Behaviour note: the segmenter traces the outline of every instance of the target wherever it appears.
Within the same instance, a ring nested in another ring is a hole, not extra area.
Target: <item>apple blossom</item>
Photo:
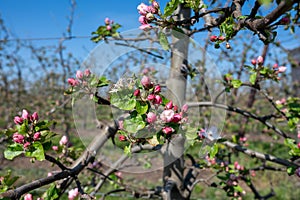
[[[147,100],[151,101],[154,100],[155,96],[154,94],[149,94],[147,98]]]
[[[153,1],[152,4],[153,7],[157,9],[159,9],[160,6],[158,2],[157,1]]]
[[[276,62],[273,66],[273,70],[274,69],[278,68],[278,64]]]
[[[84,75],[87,77],[89,77],[91,73],[92,72],[88,69],[85,69],[84,71]]]
[[[26,147],[30,146],[31,143],[29,142],[25,142],[23,145],[24,148],[28,148]]]
[[[157,95],[155,95],[154,102],[152,103],[160,105],[162,103],[162,99],[161,96]]]
[[[123,135],[120,135],[119,138],[120,141],[125,141],[126,139],[127,138]]]
[[[299,177],[300,177],[300,167],[295,170],[295,174]]]
[[[31,117],[33,121],[38,121],[39,118],[37,112],[34,112]]]
[[[140,26],[139,25],[139,29],[146,31],[150,30],[151,28],[152,30],[152,26],[149,24],[145,24]]]
[[[29,117],[29,112],[27,110],[23,109],[22,112],[22,117],[23,119],[27,119],[28,121]]]
[[[261,56],[258,56],[257,61],[258,64],[263,64],[264,60],[265,59]]]
[[[143,25],[148,24],[147,21],[146,17],[142,15],[139,17],[139,22]]]
[[[39,140],[41,135],[41,133],[39,132],[35,132],[37,133],[34,133],[33,139],[35,140]]]
[[[182,118],[181,114],[177,113],[175,114],[174,115],[174,116],[172,120],[172,122],[177,123],[182,119]]]
[[[63,135],[59,142],[60,145],[66,145],[68,143],[68,139],[67,136],[64,135],[64,137]]]
[[[210,35],[210,41],[213,42],[217,41],[218,37],[216,35],[212,35],[211,37]]]
[[[109,25],[107,25],[106,28],[106,30],[111,31],[112,27]]]
[[[143,76],[141,80],[141,84],[146,88],[149,88],[151,84],[150,78],[147,76]]]
[[[161,88],[160,85],[156,85],[154,88],[154,93],[160,93],[161,92]]]
[[[154,123],[157,119],[156,114],[152,112],[149,112],[147,115],[147,122],[150,123]]]
[[[133,94],[135,96],[139,96],[140,94],[140,90],[138,89],[136,89]]]
[[[68,193],[68,199],[70,200],[74,200],[79,194],[78,188],[74,188],[76,189],[71,189]]]
[[[81,79],[83,78],[83,72],[79,70],[76,72],[76,78]]]
[[[172,110],[164,110],[160,115],[160,119],[165,122],[167,122],[167,123],[172,121],[174,117],[174,111]]]
[[[105,18],[105,20],[104,20],[106,25],[110,24],[110,22],[111,22],[109,18]]]
[[[23,118],[19,117],[20,116],[15,116],[14,119],[14,123],[18,125],[21,125],[23,122]]]
[[[79,84],[79,82],[73,78],[68,78],[68,80],[67,80],[69,85],[73,86],[73,87]]]
[[[256,60],[254,59],[252,59],[251,62],[252,65],[256,65]]]
[[[162,130],[162,132],[166,134],[167,135],[173,133],[175,130],[171,127],[164,127]]]
[[[283,66],[279,66],[281,67],[278,67],[278,72],[281,73],[285,72],[287,68],[288,67]]]
[[[24,196],[24,200],[33,200],[32,194],[29,193]]]
[[[186,104],[184,104],[181,109],[182,112],[187,112],[188,110],[188,105]]]
[[[24,143],[24,136],[16,132],[16,133],[13,134],[13,141],[17,143],[21,143],[20,144]]]
[[[224,36],[220,36],[217,38],[221,41],[224,41],[226,38]]]
[[[58,151],[58,146],[52,146],[52,150],[57,151]]]
[[[138,9],[139,14],[144,15],[146,15],[148,12],[148,6],[146,4],[142,3],[137,6],[137,11]]]
[[[147,16],[146,14],[145,19],[148,21],[146,22],[150,22],[155,19],[154,15],[151,13],[147,13]]]
[[[168,109],[172,109],[173,107],[173,103],[174,102],[170,101],[166,104],[165,108]]]

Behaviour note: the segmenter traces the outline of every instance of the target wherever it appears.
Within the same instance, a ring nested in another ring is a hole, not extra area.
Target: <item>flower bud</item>
[[[210,41],[213,42],[217,41],[218,37],[216,35],[212,35],[211,37],[210,35]]]
[[[144,24],[140,26],[139,25],[139,29],[146,31],[148,31],[152,29],[152,26],[149,24]]]
[[[173,107],[173,103],[174,102],[170,101],[166,104],[165,108],[168,109],[172,109]]]
[[[226,38],[224,36],[220,36],[219,35],[218,40],[223,41],[225,41]]]
[[[141,83],[145,88],[149,88],[151,84],[150,78],[146,76],[143,76],[141,80]]]
[[[186,104],[184,104],[181,109],[182,112],[187,112],[188,110],[188,105]]]
[[[264,60],[262,56],[258,56],[257,61],[257,63],[261,65],[262,63],[263,65]]]
[[[23,144],[23,147],[26,148],[29,146],[30,146],[31,143],[29,142],[27,142]]]
[[[33,137],[33,138],[35,141],[40,139],[41,133],[40,132],[36,132]]]
[[[17,125],[21,125],[23,122],[23,118],[19,117],[20,116],[15,116],[14,119],[14,123]]]
[[[67,80],[69,85],[73,86],[73,87],[79,84],[79,82],[73,78],[68,78],[68,80]]]
[[[84,74],[86,77],[89,77],[91,73],[92,72],[88,69],[85,69]]]
[[[144,15],[146,15],[148,12],[148,6],[143,3],[139,4],[137,7],[137,11],[138,9],[139,14]]]
[[[278,68],[278,64],[276,62],[273,66],[273,70],[274,69]]]
[[[133,94],[133,95],[137,97],[138,96],[140,95],[140,90],[138,89],[136,89]]]
[[[151,124],[152,123],[154,123],[157,119],[156,114],[152,112],[149,112],[147,115],[147,122]]]
[[[148,94],[147,100],[151,101],[154,100],[155,96],[154,94],[150,94],[149,96]]]
[[[111,31],[112,27],[109,25],[107,25],[106,28],[106,30]]]
[[[156,93],[156,94],[161,92],[161,88],[160,85],[156,85],[154,89],[154,93]]]
[[[27,110],[23,109],[22,113],[22,117],[23,119],[27,119],[28,121],[29,117],[29,112]]]
[[[170,109],[168,110],[164,110],[160,115],[160,119],[165,122],[168,123],[172,121],[174,116],[174,111]]]
[[[119,138],[120,141],[125,141],[126,139],[127,138],[123,135],[120,135]]]
[[[57,151],[58,151],[58,146],[52,146],[52,150]]]
[[[254,59],[252,59],[251,62],[252,65],[256,65],[256,60]]]
[[[63,136],[59,142],[60,145],[66,145],[68,143],[68,139],[67,136]]]
[[[76,78],[81,79],[83,78],[83,72],[78,70],[76,73]]]
[[[110,24],[110,19],[109,18],[105,18],[105,20],[104,20],[106,25]]]
[[[32,194],[29,193],[24,196],[24,200],[33,200]]]
[[[279,21],[283,24],[286,25],[290,23],[290,19],[288,17],[284,17]]]
[[[174,129],[171,127],[164,127],[162,130],[162,132],[166,134],[167,135],[168,135],[174,132]]]
[[[154,15],[151,13],[147,13],[146,18],[147,22],[150,22],[155,19]]]
[[[141,15],[138,20],[139,20],[139,22],[143,25],[148,24],[147,21],[146,17],[142,15]]]
[[[152,4],[153,7],[157,9],[159,9],[160,6],[158,2],[157,1],[153,1]]]
[[[177,113],[175,114],[174,115],[174,116],[172,120],[172,122],[177,123],[182,119],[182,118],[181,114]]]
[[[76,189],[71,189],[68,193],[68,199],[70,200],[74,200],[79,194],[78,188],[74,188]]]
[[[24,136],[16,132],[16,133],[13,134],[13,141],[20,144],[24,143]]]
[[[38,119],[38,115],[37,112],[34,112],[31,117],[33,121],[38,121],[39,117]]]
[[[154,102],[152,103],[160,105],[162,103],[162,99],[161,96],[157,95],[155,95]]]

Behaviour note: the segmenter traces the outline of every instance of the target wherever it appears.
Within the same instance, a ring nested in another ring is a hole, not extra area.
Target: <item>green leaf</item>
[[[167,3],[166,7],[164,9],[164,17],[167,17],[173,14],[180,2],[179,0],[171,0],[171,1]]]
[[[105,76],[104,76],[100,77],[100,78],[98,82],[97,87],[102,87],[110,85],[109,84],[109,80],[107,80]]]
[[[141,113],[141,115],[146,113],[148,111],[148,107],[149,107],[148,103],[143,101],[136,101],[136,110],[140,115]]]
[[[4,152],[4,157],[9,160],[11,160],[23,153],[24,153],[23,149],[23,145],[16,143],[13,144],[8,146],[8,147]]]
[[[218,145],[215,143],[213,147],[212,146],[209,152],[209,154],[210,158],[214,158],[218,152]]]
[[[30,147],[28,151],[25,152],[25,156],[35,158],[40,161],[46,160],[45,159],[45,157],[43,145],[39,142],[34,142]]]
[[[169,50],[169,43],[166,35],[161,31],[159,33],[159,41],[161,45],[164,50]]]
[[[254,85],[256,81],[257,74],[256,73],[252,73],[254,74],[251,74],[249,80],[252,85]]]
[[[289,176],[294,175],[294,174],[296,170],[296,168],[292,166],[288,167],[287,168],[287,172]]]
[[[27,128],[28,123],[25,119],[25,123],[24,123],[21,125],[17,125],[17,132],[20,134],[25,135],[28,131],[28,126]]]
[[[142,130],[145,126],[146,124],[144,120],[141,115],[137,115],[135,116],[124,120],[123,125],[125,130],[130,133],[136,133],[140,130]]]
[[[119,109],[126,110],[133,110],[135,108],[136,104],[136,100],[134,96],[133,95],[133,91],[131,90],[124,90],[112,93],[111,94],[110,101],[111,99],[111,104],[119,108]]]
[[[124,152],[127,156],[131,156],[131,144],[127,146],[126,147],[125,145]]]
[[[238,88],[242,85],[242,81],[240,80],[235,79],[231,81],[232,84],[234,88]]]
[[[57,189],[55,184],[51,184],[51,185],[47,191],[46,193],[47,195],[45,198],[45,200],[54,200],[58,198],[59,196],[59,190]]]

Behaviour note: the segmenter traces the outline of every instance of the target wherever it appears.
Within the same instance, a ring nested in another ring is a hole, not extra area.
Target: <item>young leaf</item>
[[[242,85],[242,81],[240,80],[234,79],[236,80],[232,80],[231,82],[234,88],[238,88]]]
[[[160,31],[159,34],[159,41],[161,45],[164,50],[169,50],[169,43],[167,37],[164,33]]]
[[[249,80],[252,85],[254,85],[256,80],[257,75],[258,74],[255,73],[251,74]]]
[[[23,150],[23,146],[21,144],[15,143],[9,146],[8,147],[4,152],[4,157],[9,160],[11,160],[18,156],[24,152]]]
[[[140,115],[141,113],[141,115],[146,113],[148,110],[148,106],[149,106],[147,102],[141,101],[137,101],[136,104],[136,110]]]

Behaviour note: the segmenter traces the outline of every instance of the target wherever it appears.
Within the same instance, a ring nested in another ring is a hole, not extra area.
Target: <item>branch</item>
[[[234,107],[221,104],[216,104],[212,102],[189,102],[186,104],[190,107],[202,107],[209,106],[227,110],[233,112],[238,113],[244,116],[249,117],[261,122],[262,123],[269,128],[273,130],[279,135],[285,138],[290,138],[284,132],[273,125],[271,123],[267,122],[265,118],[264,117],[260,117],[252,113],[241,109],[237,107]]]

